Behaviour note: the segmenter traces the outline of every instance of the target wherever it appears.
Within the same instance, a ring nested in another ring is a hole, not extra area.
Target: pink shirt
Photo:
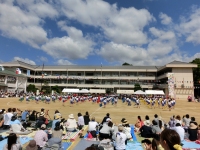
[[[43,147],[48,139],[47,134],[45,131],[41,130],[40,130],[36,132],[34,138],[34,140],[37,142],[35,143],[41,147]]]

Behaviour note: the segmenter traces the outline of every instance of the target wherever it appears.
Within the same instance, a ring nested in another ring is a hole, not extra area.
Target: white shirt
[[[116,147],[115,145],[116,150],[122,150],[126,149],[125,140],[127,139],[126,134],[125,134],[121,132],[117,132],[115,136],[115,140],[116,144],[115,142]]]
[[[179,135],[182,142],[184,140],[185,130],[180,126],[175,126],[177,127],[172,127],[171,129],[176,131]]]
[[[84,125],[84,120],[83,116],[79,116],[78,119],[78,125]]]
[[[13,115],[13,114],[9,112],[5,114],[4,117],[4,125],[10,125],[10,122]]]
[[[88,131],[96,131],[96,126],[98,126],[98,123],[95,121],[90,121],[88,125]]]

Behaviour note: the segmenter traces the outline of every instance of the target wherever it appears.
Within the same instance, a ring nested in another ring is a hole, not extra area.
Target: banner
[[[169,96],[172,96],[170,97],[175,98],[175,89],[174,88],[175,84],[175,80],[174,73],[168,73],[168,86]]]
[[[30,70],[27,70],[27,76],[30,76]]]

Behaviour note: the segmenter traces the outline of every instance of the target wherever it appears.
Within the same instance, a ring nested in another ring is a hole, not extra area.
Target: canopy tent
[[[134,94],[134,90],[117,90],[117,94]]]
[[[165,95],[165,93],[161,90],[145,90],[146,95],[147,94],[158,95]]]
[[[105,89],[90,89],[90,93],[106,93]]]
[[[137,90],[139,91],[134,92],[134,94],[141,95],[145,95],[146,93],[141,90]]]
[[[76,93],[89,93],[89,90],[85,89],[81,89],[83,90],[80,90]]]
[[[65,88],[61,91],[67,93],[78,93],[79,91],[79,89],[69,89]]]

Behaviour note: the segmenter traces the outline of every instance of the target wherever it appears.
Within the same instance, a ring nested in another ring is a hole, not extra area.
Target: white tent
[[[134,92],[134,94],[141,95],[145,95],[146,93],[141,90],[137,90],[139,91]]]
[[[134,90],[117,90],[117,94],[134,94]]]
[[[81,89],[83,90],[80,90],[76,93],[89,93],[89,90],[85,89]]]
[[[65,88],[61,91],[67,93],[78,93],[79,91],[79,89],[69,89]]]
[[[145,92],[146,94],[159,95],[165,95],[165,93],[161,90],[146,90]]]
[[[90,89],[90,93],[106,93],[105,89]]]

